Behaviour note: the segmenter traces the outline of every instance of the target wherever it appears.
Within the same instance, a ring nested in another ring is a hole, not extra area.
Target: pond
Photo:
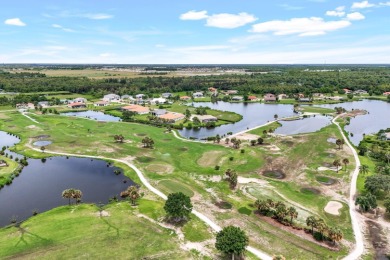
[[[110,115],[105,114],[102,112],[89,110],[87,111],[73,112],[61,113],[61,115],[70,116],[80,117],[84,118],[88,118],[94,120],[100,121],[115,122],[121,121],[122,120],[118,117],[117,117]]]
[[[290,135],[308,133],[315,132],[326,126],[330,125],[331,123],[332,117],[330,116],[325,116],[315,115],[317,116],[312,116],[292,121],[281,121],[279,122],[283,125],[282,126],[276,129],[275,132],[277,134]]]
[[[123,174],[120,168],[108,166],[107,162],[88,158],[64,157],[51,157],[43,160],[37,159],[28,159],[28,166],[24,167],[19,176],[14,179],[11,185],[3,187],[0,191],[0,226],[4,226],[10,224],[11,219],[15,218],[20,221],[32,216],[33,211],[42,212],[49,210],[55,207],[68,204],[68,200],[62,198],[62,191],[69,188],[80,189],[83,194],[82,201],[88,203],[107,203],[109,199],[115,196],[119,198],[120,192],[126,190],[127,187],[135,183]],[[20,141],[19,139],[4,132],[0,131],[0,146],[11,146]],[[114,172],[119,170],[120,174]]]
[[[11,147],[20,142],[20,140],[18,137],[11,135],[6,132],[2,131],[0,131],[0,150],[3,146],[10,147]],[[20,159],[24,157],[20,155],[11,151],[8,150],[10,149],[6,149],[5,152],[6,154],[14,156],[12,157],[14,158],[18,158]]]
[[[46,146],[52,144],[52,141],[42,140],[41,141],[37,141],[33,143],[34,146],[43,147],[41,146]]]
[[[358,109],[367,110],[369,114],[356,116],[355,118],[351,118],[349,125],[345,126],[346,131],[354,135],[349,137],[352,143],[357,146],[363,138],[363,134],[373,134],[378,132],[379,130],[389,128],[390,126],[390,103],[382,101],[375,100],[371,100],[363,99],[365,100],[337,104],[319,105],[321,107],[334,109],[336,107],[342,107],[347,110]]]
[[[286,117],[290,117],[296,115],[293,111],[293,106],[291,105],[272,104],[254,103],[239,103],[219,102],[215,103],[207,102],[194,102],[194,107],[206,106],[216,110],[231,111],[242,115],[243,119],[240,121],[233,124],[229,124],[209,129],[203,128],[197,130],[191,129],[185,129],[178,131],[182,136],[187,138],[191,137],[199,139],[206,138],[210,136],[223,135],[229,132],[235,133],[261,125],[273,120],[276,113],[279,118]]]

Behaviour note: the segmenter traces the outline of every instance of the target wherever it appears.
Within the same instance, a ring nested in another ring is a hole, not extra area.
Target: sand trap
[[[238,179],[238,183],[243,184],[254,183],[263,184],[261,185],[266,185],[268,182],[267,181],[254,178],[250,178],[240,177],[239,175]]]
[[[318,171],[325,171],[329,170],[330,171],[334,171],[336,172],[342,170],[342,166],[338,167],[338,171],[336,168],[337,167],[318,167]]]
[[[340,214],[339,210],[344,206],[339,202],[335,201],[329,201],[325,208],[324,207],[325,212],[326,212],[333,215],[339,216]]]

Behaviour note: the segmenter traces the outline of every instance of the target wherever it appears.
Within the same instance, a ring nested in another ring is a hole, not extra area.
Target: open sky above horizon
[[[282,0],[269,1],[249,0],[175,0],[167,1],[151,0],[135,1],[131,0],[95,1],[90,0],[76,1],[40,0],[36,1],[18,0],[4,0],[0,9],[0,63],[99,63],[144,64],[335,64],[386,64],[390,63],[390,1],[386,0],[369,1],[295,0],[290,1]]]

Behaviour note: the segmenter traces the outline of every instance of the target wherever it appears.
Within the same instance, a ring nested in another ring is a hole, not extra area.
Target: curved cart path
[[[100,156],[95,156],[76,154],[65,153],[50,151],[45,150],[47,153],[59,155],[79,157],[92,158],[99,159],[116,161],[125,164],[134,170],[145,187],[154,193],[158,196],[167,201],[167,196],[163,193],[151,185],[140,170],[134,165],[124,160],[111,158]],[[222,230],[222,228],[203,214],[193,209],[192,212],[195,215],[209,226],[216,232]],[[261,259],[268,260],[272,260],[272,257],[261,251],[255,248],[249,246],[245,249]],[[36,151],[40,151],[42,150],[35,148],[31,148]]]
[[[351,179],[350,188],[350,193],[348,202],[349,206],[352,225],[353,230],[355,238],[355,248],[343,259],[349,260],[353,260],[358,259],[363,254],[364,250],[364,244],[363,235],[358,219],[358,213],[356,210],[355,202],[354,198],[356,194],[357,180],[359,173],[359,168],[361,164],[357,153],[355,149],[351,144],[340,126],[336,121],[340,115],[335,117],[331,122],[336,125],[342,135],[345,142],[352,152],[355,160],[355,168]]]

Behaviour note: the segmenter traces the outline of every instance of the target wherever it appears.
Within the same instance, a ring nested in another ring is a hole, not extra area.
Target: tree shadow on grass
[[[117,228],[117,227],[113,225],[103,217],[99,218],[108,226],[107,231],[111,231],[109,230],[114,229],[116,232],[116,236],[119,237],[119,228]]]
[[[19,245],[21,243],[25,243],[23,244],[27,245],[30,244],[26,241],[25,236],[26,235],[32,236],[32,237],[45,242],[45,244],[50,244],[51,242],[51,240],[41,237],[35,234],[28,231],[23,227],[20,226],[20,223],[19,223],[14,226],[19,229],[17,230],[20,232],[20,236],[19,240],[16,244],[15,247]]]

